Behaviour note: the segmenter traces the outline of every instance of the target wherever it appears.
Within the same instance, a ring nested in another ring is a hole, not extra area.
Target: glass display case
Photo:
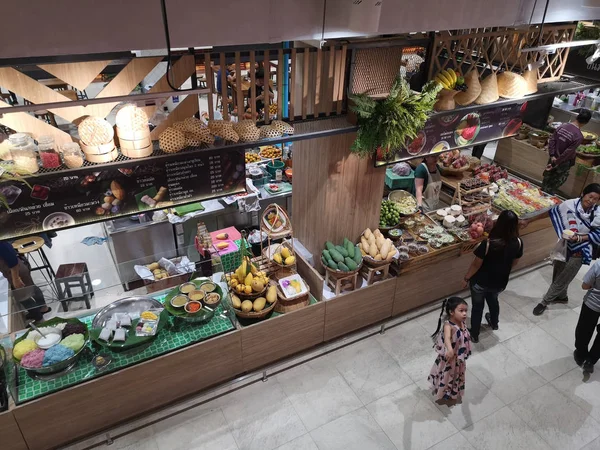
[[[75,269],[61,279],[59,272],[52,285],[35,276],[36,285],[10,291],[6,279],[0,279],[0,342],[6,354],[3,366],[6,385],[15,404],[19,405],[82,383],[158,357],[234,330],[238,324],[233,313],[224,274],[239,265],[240,251],[235,251],[221,256],[213,249],[213,257],[201,258],[196,263],[180,257],[168,259],[161,254],[126,263],[138,271],[128,284],[139,287],[125,292],[113,267],[96,268],[79,273]],[[73,330],[83,334],[79,347],[77,343],[63,365],[57,364],[44,348],[42,337],[28,327],[33,317],[37,317],[47,306],[53,310],[35,323],[44,334],[57,332],[62,340],[58,343],[69,348],[74,338],[65,340]],[[181,304],[171,303],[174,297],[181,294],[180,286],[191,281],[207,296],[214,290],[220,301],[211,303],[204,297],[198,306],[200,311],[187,313],[191,295]],[[152,336],[138,336],[146,310],[157,317],[156,334]],[[112,330],[110,338],[103,340],[101,331],[112,326],[126,331],[125,342],[117,341],[116,331]],[[65,301],[65,290],[69,285],[71,295]],[[111,319],[121,321],[110,324]],[[128,314],[127,321],[121,314]]]

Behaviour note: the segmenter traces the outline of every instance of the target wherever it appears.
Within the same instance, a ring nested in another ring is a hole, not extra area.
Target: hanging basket
[[[286,211],[280,206],[276,204],[271,204],[266,207],[261,219],[260,226],[262,231],[266,232],[269,237],[273,239],[277,239],[286,237],[292,234],[292,226],[291,221]]]

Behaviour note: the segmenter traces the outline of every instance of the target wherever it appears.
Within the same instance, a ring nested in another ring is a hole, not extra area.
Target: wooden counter
[[[3,450],[26,450],[28,449],[20,429],[19,428],[15,419],[12,411],[7,411],[0,414],[0,447]]]
[[[494,160],[497,164],[507,167],[517,175],[521,175],[532,180],[541,186],[542,180],[542,175],[548,162],[549,157],[547,151],[531,145],[525,140],[519,140],[512,138],[499,140]],[[570,169],[569,177],[558,192],[566,198],[571,198],[578,197],[583,189],[587,184],[588,170],[584,169],[579,169],[577,164]]]

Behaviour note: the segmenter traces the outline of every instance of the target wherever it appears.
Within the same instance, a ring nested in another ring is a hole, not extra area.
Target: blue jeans
[[[503,290],[485,288],[477,284],[471,283],[470,289],[472,302],[471,323],[471,328],[470,332],[471,336],[479,337],[479,335],[484,306],[484,302],[487,303],[489,309],[491,322],[492,325],[497,325],[499,317],[499,306],[498,295]]]

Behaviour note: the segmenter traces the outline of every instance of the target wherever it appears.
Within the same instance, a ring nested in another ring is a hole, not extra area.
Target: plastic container
[[[47,169],[54,169],[60,167],[62,163],[60,156],[56,148],[55,141],[52,136],[40,136],[38,139],[38,146],[40,157],[41,162],[43,167]]]
[[[282,161],[276,160],[269,162],[266,166],[267,171],[272,177],[276,176],[276,172],[278,169],[281,170],[285,167],[285,165]]]
[[[39,171],[39,167],[37,159],[37,147],[32,139],[27,134],[21,133],[16,133],[9,136],[11,157],[16,168],[29,173],[36,173]]]
[[[62,151],[64,164],[69,168],[78,168],[82,166],[84,162],[84,156],[78,143],[74,142],[63,144],[61,148]]]

